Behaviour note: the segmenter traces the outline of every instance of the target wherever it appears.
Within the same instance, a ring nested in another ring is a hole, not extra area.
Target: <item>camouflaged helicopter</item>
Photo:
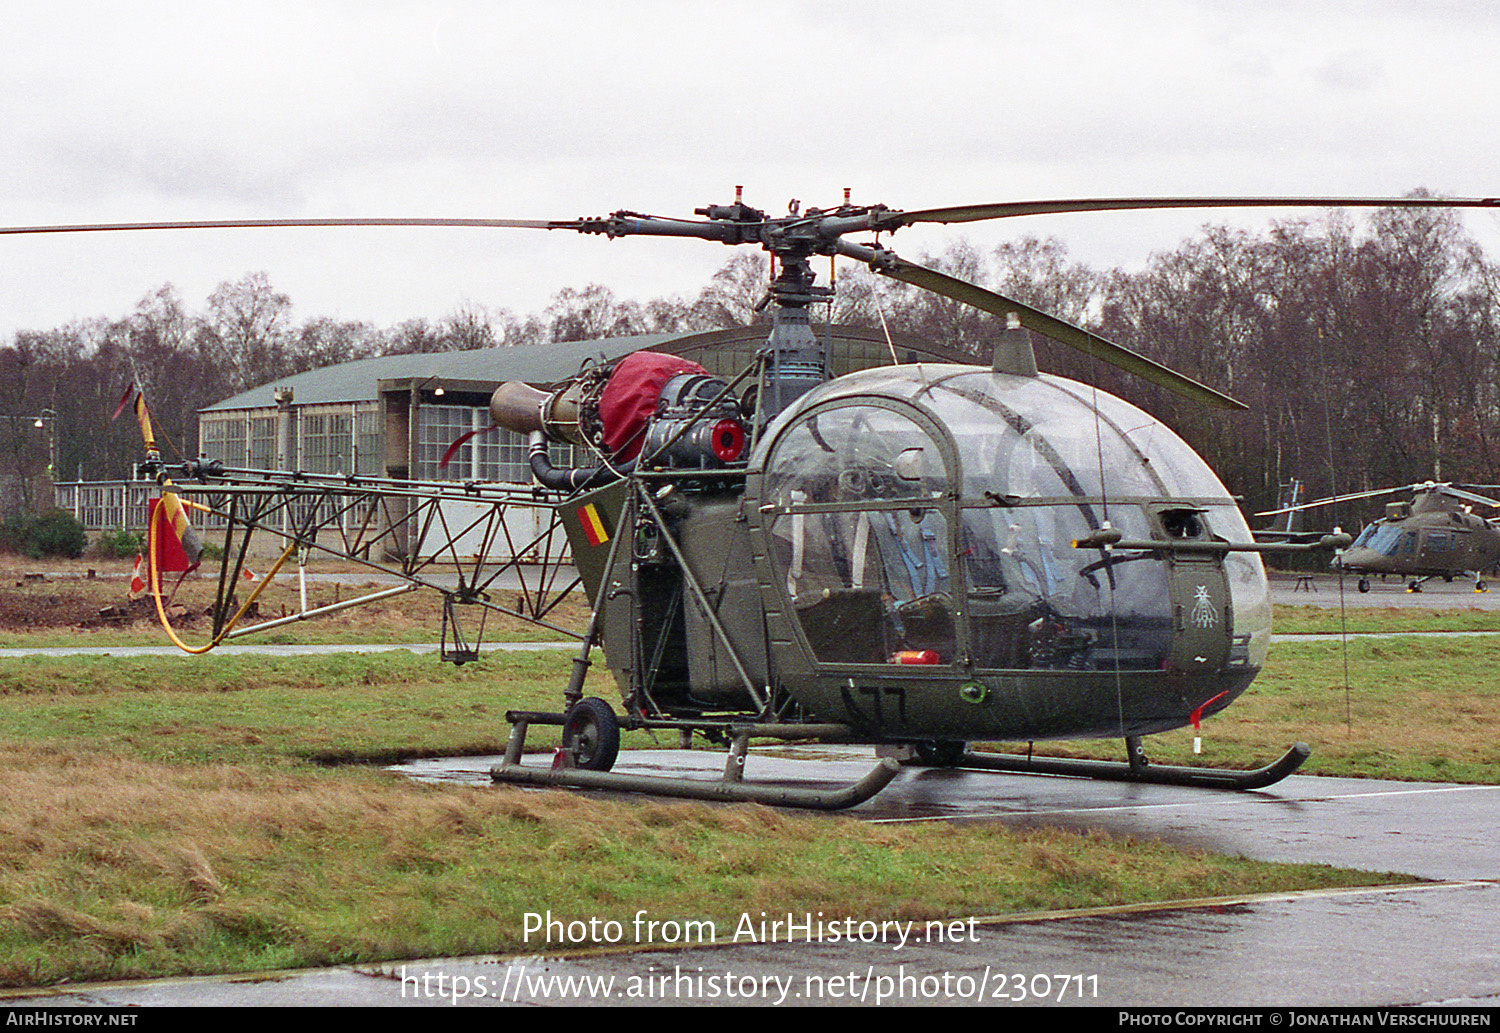
[[[1475,592],[1488,592],[1486,577],[1500,567],[1500,530],[1494,517],[1484,518],[1472,512],[1476,506],[1498,508],[1500,501],[1476,493],[1475,488],[1490,490],[1497,486],[1428,482],[1340,495],[1256,514],[1260,517],[1296,513],[1322,506],[1401,493],[1411,493],[1412,500],[1387,503],[1384,516],[1366,525],[1348,549],[1340,551],[1333,559],[1334,570],[1358,574],[1357,591],[1367,594],[1371,588],[1370,575],[1395,576],[1404,580],[1408,592],[1420,592],[1422,584],[1436,576],[1450,582],[1457,577],[1472,577]]]
[[[231,527],[266,529],[298,547],[368,562],[370,542],[317,533],[315,521],[278,516],[312,499],[398,500],[399,521],[448,496],[492,506],[547,505],[563,528],[592,611],[559,712],[512,712],[509,747],[491,774],[500,783],[599,788],[815,808],[849,807],[871,797],[908,762],[1242,789],[1269,785],[1297,768],[1309,753],[1302,743],[1255,772],[1149,764],[1142,737],[1198,723],[1228,707],[1257,677],[1269,649],[1271,608],[1260,553],[1348,545],[1348,536],[1328,536],[1314,545],[1256,544],[1234,499],[1203,459],[1161,422],[1118,397],[1038,370],[1029,334],[1039,333],[1208,406],[1244,408],[1230,397],[1090,332],[984,288],[902,259],[881,242],[846,239],[922,223],[952,224],[1046,213],[1178,208],[1321,206],[1495,207],[1495,199],[1179,198],[1014,202],[911,211],[851,203],[772,216],[748,206],[737,191],[734,204],[705,206],[689,220],[626,212],[581,220],[297,219],[22,227],[0,232],[76,232],[326,225],[455,225],[571,231],[590,235],[683,237],[763,248],[774,258],[771,331],[751,364],[731,378],[646,352],[587,370],[555,391],[506,383],[490,401],[495,424],[530,436],[534,486],[458,485],[227,468],[219,462],[148,463],[172,489],[213,501]],[[835,256],[1003,318],[988,364],[894,363],[835,377],[808,309],[832,296],[811,270],[813,256]],[[833,791],[752,784],[743,780],[747,743],[763,739],[872,743],[883,756],[864,779]],[[729,746],[724,778],[716,782],[614,772],[621,728],[672,731]],[[969,743],[1124,738],[1127,761],[1050,760],[970,750]],[[409,555],[395,572],[444,592],[445,613],[458,604],[491,605],[481,575],[438,586]],[[523,762],[528,728],[560,724],[564,746],[549,768]],[[596,646],[616,679],[624,712],[582,691]],[[555,467],[547,443],[570,442],[594,456],[589,464]],[[219,625],[230,618],[228,596],[215,608]]]

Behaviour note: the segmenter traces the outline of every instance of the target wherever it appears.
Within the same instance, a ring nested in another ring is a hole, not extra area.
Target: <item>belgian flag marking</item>
[[[604,525],[601,517],[594,504],[590,503],[577,509],[576,514],[580,522],[583,533],[588,543],[592,546],[599,546],[609,541],[609,535]]]

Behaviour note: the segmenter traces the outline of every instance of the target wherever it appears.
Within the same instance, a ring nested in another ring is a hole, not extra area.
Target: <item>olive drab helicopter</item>
[[[1316,507],[1395,494],[1412,494],[1411,500],[1386,503],[1385,516],[1368,524],[1349,548],[1340,551],[1332,560],[1336,571],[1358,574],[1357,588],[1362,594],[1371,591],[1370,575],[1395,576],[1405,580],[1408,592],[1419,592],[1423,583],[1436,576],[1448,581],[1461,576],[1473,578],[1475,592],[1488,591],[1486,576],[1500,567],[1500,528],[1495,517],[1482,517],[1472,512],[1476,506],[1500,509],[1500,501],[1477,493],[1475,489],[1496,490],[1498,485],[1465,485],[1429,481],[1398,487],[1351,493],[1307,502],[1257,514],[1263,516],[1299,513]]]
[[[229,468],[217,461],[147,462],[166,487],[228,522],[215,639],[230,634],[232,589],[244,552],[228,536],[258,528],[300,548],[372,564],[370,545],[404,543],[398,528],[432,527],[437,503],[451,497],[490,506],[546,505],[563,530],[592,613],[558,712],[513,711],[506,756],[491,772],[498,783],[599,788],[815,808],[849,807],[871,797],[908,762],[1244,789],[1269,785],[1297,768],[1309,753],[1302,743],[1256,772],[1149,764],[1141,737],[1197,723],[1229,706],[1254,680],[1269,651],[1271,607],[1259,552],[1345,546],[1349,536],[1326,536],[1316,544],[1256,544],[1232,496],[1201,457],[1163,424],[1122,399],[1037,369],[1030,336],[1034,331],[1208,406],[1245,408],[1230,397],[1095,334],[999,294],[898,257],[879,236],[921,223],[952,224],[1048,213],[1256,206],[1495,207],[1496,199],[1182,198],[1017,202],[907,211],[850,202],[773,216],[747,205],[737,189],[734,203],[697,208],[693,219],[628,213],[572,220],[292,219],[15,228],[2,232],[70,232],[326,225],[478,226],[571,231],[589,235],[686,237],[769,251],[771,328],[753,361],[736,376],[716,376],[677,357],[642,351],[590,369],[552,391],[512,382],[493,392],[493,423],[530,436],[534,486],[439,483]],[[808,311],[833,295],[813,274],[813,256],[834,256],[1001,317],[988,365],[905,362],[830,377],[827,348]],[[836,790],[758,785],[743,780],[751,738],[875,744],[880,760],[865,778]],[[673,731],[728,746],[725,774],[719,782],[613,772],[621,728]],[[492,572],[455,561],[456,584],[434,578],[426,560],[397,549],[401,577],[444,593],[444,658],[465,661],[478,654],[450,617],[468,604],[516,613],[550,627],[545,590],[511,611],[489,597]],[[1050,760],[969,750],[968,743],[1122,737],[1127,761]],[[550,768],[522,762],[529,726],[561,725],[563,745]],[[597,646],[620,688],[623,711],[582,691]],[[320,515],[358,505],[380,512],[366,537]],[[555,466],[548,443],[571,442],[592,460]]]

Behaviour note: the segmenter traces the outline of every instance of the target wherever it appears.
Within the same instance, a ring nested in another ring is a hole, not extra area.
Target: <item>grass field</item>
[[[1277,606],[1274,611],[1273,630],[1279,634],[1393,634],[1407,632],[1500,632],[1500,611],[1473,609],[1428,609],[1367,606],[1349,608],[1341,613],[1337,608],[1304,606]]]

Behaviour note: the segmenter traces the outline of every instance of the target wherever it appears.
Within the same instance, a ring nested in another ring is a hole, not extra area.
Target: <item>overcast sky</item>
[[[738,183],[751,204],[779,215],[790,199],[830,207],[851,187],[854,200],[906,209],[1014,199],[1165,194],[1397,196],[1419,186],[1458,197],[1500,195],[1500,6],[1489,0],[1003,0],[675,2],[458,2],[0,3],[0,223],[14,225],[179,219],[374,216],[569,218],[621,209],[690,217],[694,206],[729,202]],[[438,320],[463,305],[536,312],[558,288],[600,282],[625,298],[696,293],[730,252],[701,241],[596,238],[522,230],[339,229],[0,237],[0,336],[96,316],[121,317],[165,282],[197,310],[218,283],[260,270],[293,299],[296,320],[325,315],[388,326],[413,316]],[[1072,215],[901,231],[889,243],[913,260],[963,235],[982,245],[1027,234],[1060,237],[1080,261],[1134,267],[1225,214],[1199,212]],[[1500,257],[1500,215],[1467,214],[1470,229]]]

